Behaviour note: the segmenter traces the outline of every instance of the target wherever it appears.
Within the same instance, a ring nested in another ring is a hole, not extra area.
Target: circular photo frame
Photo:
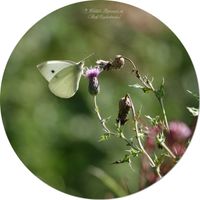
[[[192,62],[183,45],[170,29],[153,16],[138,8],[122,3],[111,1],[86,1],[64,7],[46,16],[33,26],[21,39],[11,54],[3,76],[1,91],[1,109],[3,122],[7,136],[15,152],[27,168],[37,177],[55,189],[74,196],[95,199],[103,199],[123,197],[138,192],[159,181],[175,166],[184,154],[192,138],[198,116],[199,92],[197,79]]]

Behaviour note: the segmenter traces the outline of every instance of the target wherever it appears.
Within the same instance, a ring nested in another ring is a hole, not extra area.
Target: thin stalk
[[[94,99],[95,112],[96,112],[100,122],[101,122],[102,125],[104,130],[105,130],[105,132],[109,134],[113,134],[107,127],[105,123],[105,120],[101,117],[97,103],[97,99],[95,94]]]
[[[177,160],[177,159],[173,152],[170,150],[164,142],[161,142],[160,144],[169,154],[176,162]]]
[[[136,76],[141,82],[144,86],[148,88],[154,93],[160,104],[163,115],[164,120],[165,124],[167,130],[169,130],[169,127],[167,117],[166,112],[164,107],[163,98],[159,98],[156,94],[156,91],[153,86],[151,82],[151,80],[150,82],[147,78],[146,82],[140,74],[139,71],[136,66],[134,62],[130,59],[126,57],[123,58],[127,60],[132,64],[133,70],[134,71],[136,72]]]
[[[98,108],[97,101],[97,99],[95,95],[94,97],[94,101],[95,111],[97,114],[99,120],[105,132],[114,136],[117,136],[117,133],[112,132],[106,125],[105,122],[106,121],[102,118]],[[120,132],[120,138],[124,140],[130,147],[135,148],[133,144],[127,139],[123,133],[124,132]],[[120,125],[118,123],[118,129],[120,129]]]
[[[150,156],[146,151],[141,141],[138,127],[138,122],[136,118],[136,115],[134,106],[131,98],[130,95],[128,95],[131,102],[131,109],[134,123],[135,127],[136,136],[139,146],[141,150],[145,155],[148,159],[152,167],[156,167],[156,165]]]
[[[167,118],[166,112],[164,107],[163,98],[159,98],[161,99],[158,99],[160,103],[162,111],[165,124],[167,130],[169,131],[169,126]]]
[[[162,177],[162,175],[160,173],[160,166],[159,164],[156,168],[156,172],[161,179]]]

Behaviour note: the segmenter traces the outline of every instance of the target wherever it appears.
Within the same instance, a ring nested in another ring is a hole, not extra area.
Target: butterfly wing
[[[42,63],[38,65],[37,66],[38,69],[43,76],[48,82],[59,72],[64,69],[76,64],[75,62],[66,60],[67,61],[60,61],[54,60],[56,61],[47,61]]]
[[[72,61],[67,60],[63,61],[58,61],[54,60],[56,61],[47,61],[42,63],[36,66],[42,75],[49,83],[49,88],[52,93],[59,97],[64,98],[69,98],[73,96],[76,92],[78,89],[80,80],[82,73],[84,63],[82,62],[76,63]]]
[[[49,84],[49,88],[52,93],[57,96],[61,98],[69,98],[73,96],[75,94],[79,87],[79,83],[81,78],[83,68],[83,64],[81,63],[77,64],[75,64],[68,66],[57,73],[56,74],[50,81]]]

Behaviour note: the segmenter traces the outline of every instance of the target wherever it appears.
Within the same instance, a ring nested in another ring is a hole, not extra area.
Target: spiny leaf
[[[138,157],[141,152],[141,150],[139,149],[131,148],[130,150],[130,154],[134,157]]]
[[[156,95],[158,99],[160,99],[164,97],[164,77],[163,79],[159,89],[156,91],[155,92]]]
[[[144,93],[145,93],[151,90],[150,88],[143,86],[137,83],[136,84],[130,85],[129,86],[129,87],[133,87],[138,89],[142,89]]]
[[[130,85],[128,86],[131,87],[143,89],[145,87],[137,83],[136,84]]]
[[[157,166],[161,165],[164,161],[166,157],[169,157],[169,155],[165,153],[160,154],[158,157],[155,153],[154,156],[154,162],[156,165]]]
[[[127,162],[129,163],[130,161],[130,156],[132,155],[128,154],[125,154],[123,158],[112,163],[115,164],[121,164]]]
[[[198,95],[195,93],[189,90],[186,91],[198,100],[196,101],[199,101],[199,95]]]
[[[104,134],[100,136],[99,141],[99,142],[106,141],[110,138],[110,135],[108,134]]]
[[[198,116],[199,112],[199,109],[197,108],[191,107],[187,107],[188,111],[194,116]]]
[[[150,117],[152,116],[146,115],[145,116],[146,118],[150,120],[151,124],[154,126],[160,124],[160,116]]]

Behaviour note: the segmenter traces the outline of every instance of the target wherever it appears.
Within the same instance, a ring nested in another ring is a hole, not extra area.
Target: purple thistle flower
[[[85,72],[85,76],[90,79],[95,77],[99,77],[98,76],[101,72],[101,70],[97,67],[93,68],[88,68]]]
[[[85,73],[84,74],[89,80],[88,90],[91,95],[96,95],[98,94],[100,90],[100,86],[98,80],[98,78],[97,78],[101,72],[102,70],[100,68],[96,67],[94,68],[90,68],[86,69]]]
[[[181,142],[185,141],[189,138],[191,137],[192,133],[191,129],[184,123],[179,121],[173,121],[169,123],[169,131],[170,129],[169,137],[175,142]]]

